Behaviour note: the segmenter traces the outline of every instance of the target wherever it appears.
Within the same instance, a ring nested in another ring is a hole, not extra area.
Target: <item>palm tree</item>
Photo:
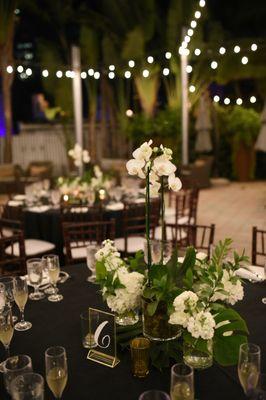
[[[11,93],[11,87],[13,80],[13,73],[9,74],[7,71],[7,65],[13,65],[13,45],[15,21],[15,14],[16,0],[0,0],[0,72],[2,79],[2,88],[4,107],[4,116],[6,132],[4,154],[4,162],[8,163],[12,162],[12,116]]]

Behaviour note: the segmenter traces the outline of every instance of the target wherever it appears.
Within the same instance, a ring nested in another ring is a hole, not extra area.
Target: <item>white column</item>
[[[72,60],[72,69],[74,72],[74,76],[72,80],[73,103],[74,109],[74,117],[75,135],[76,141],[83,149],[83,126],[82,103],[82,92],[81,79],[80,72],[81,74],[80,52],[80,48],[76,46],[72,46],[71,50]],[[80,176],[83,171],[83,167],[79,168]]]
[[[189,142],[188,144],[189,139],[188,135],[189,113],[188,90],[188,84],[187,61],[187,52],[184,48],[180,55],[181,59],[181,90],[182,112],[182,164],[186,166],[189,162]]]

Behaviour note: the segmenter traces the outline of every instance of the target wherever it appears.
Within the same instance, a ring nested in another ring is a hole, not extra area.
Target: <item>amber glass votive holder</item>
[[[142,337],[137,337],[132,340],[130,344],[131,352],[131,354],[132,372],[134,376],[139,378],[143,378],[147,376],[149,372],[149,365],[150,347],[150,343],[149,339]]]

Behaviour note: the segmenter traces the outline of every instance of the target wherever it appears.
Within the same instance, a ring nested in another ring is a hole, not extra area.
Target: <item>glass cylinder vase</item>
[[[116,314],[115,320],[116,324],[117,324],[121,326],[128,326],[136,324],[139,320],[139,316],[137,311],[129,311],[122,314]]]
[[[168,320],[169,318],[167,314],[167,306],[165,302],[159,302],[159,303],[155,312],[151,317],[148,312],[148,306],[150,302],[149,300],[142,298],[143,320],[143,335],[149,339],[153,341],[168,341],[173,340],[177,338],[181,335],[182,328],[178,325],[169,324]]]
[[[186,343],[184,343],[183,348],[183,360],[185,364],[195,369],[205,369],[211,367],[213,363],[213,343],[212,339],[206,341],[206,350],[204,351],[196,349],[193,345]]]

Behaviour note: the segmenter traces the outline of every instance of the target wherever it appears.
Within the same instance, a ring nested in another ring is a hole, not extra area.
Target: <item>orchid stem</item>
[[[161,222],[162,232],[161,255],[161,264],[163,264],[163,263],[164,243],[166,239],[165,224],[165,211],[164,192],[164,178],[162,175],[161,180]]]
[[[146,182],[146,233],[147,247],[147,251],[148,271],[148,285],[150,285],[150,279],[151,261],[151,257],[150,238],[150,169],[149,167],[147,171]]]

